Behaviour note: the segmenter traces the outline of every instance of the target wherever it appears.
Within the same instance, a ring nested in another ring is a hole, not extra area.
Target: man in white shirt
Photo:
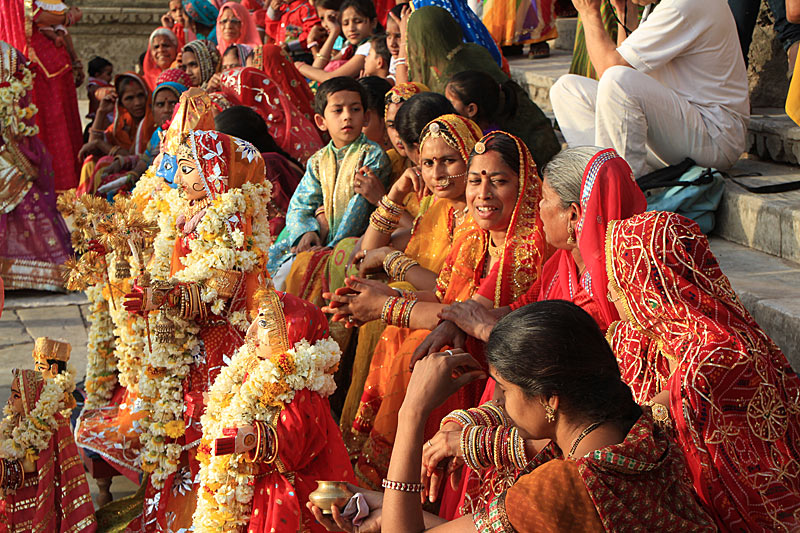
[[[604,29],[600,12],[601,0],[572,0],[583,21],[588,52],[600,81],[576,75],[563,75],[550,90],[550,98],[560,128],[570,146],[591,145],[615,148],[630,164],[637,178],[656,168],[678,163],[687,157],[694,159],[698,165],[717,168],[728,168],[736,162],[745,148],[749,115],[748,81],[734,20],[726,0],[662,0],[640,25],[638,19],[638,5],[651,4],[653,0],[612,0],[619,19],[619,39],[616,45]]]

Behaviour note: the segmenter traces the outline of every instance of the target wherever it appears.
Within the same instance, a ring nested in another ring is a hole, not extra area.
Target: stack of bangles
[[[478,471],[492,467],[497,469],[512,468],[522,470],[528,463],[524,440],[520,435],[517,426],[496,426],[492,427],[477,425],[470,425],[463,428],[460,440],[460,446],[466,465],[474,471]]]
[[[171,290],[167,297],[168,306],[177,310],[180,317],[185,319],[194,318],[201,320],[207,318],[208,312],[207,308],[201,297],[200,290],[200,286],[196,283],[181,284]]]
[[[16,460],[2,459],[0,462],[0,487],[6,491],[13,491],[19,489],[24,482],[25,476],[21,461]]]
[[[457,424],[462,429],[469,425],[496,426],[509,426],[507,417],[504,411],[496,404],[491,401],[480,406],[466,410],[461,409],[453,411],[443,418],[440,424],[440,429],[450,422]]]
[[[404,328],[408,328],[410,324],[410,318],[412,310],[417,302],[416,295],[408,291],[409,296],[398,297],[392,296],[387,298],[382,309],[381,316],[381,320],[386,324]]]
[[[386,255],[383,264],[384,269],[388,277],[395,281],[405,281],[405,277],[409,270],[415,266],[419,266],[418,262],[410,258],[400,251],[394,251]]]
[[[278,457],[278,450],[279,450],[277,433],[274,427],[268,423],[263,421],[254,421],[253,424],[256,431],[256,443],[255,447],[248,451],[246,459],[250,462],[256,462],[266,464],[272,464]]]
[[[398,227],[402,214],[405,209],[402,205],[396,203],[384,195],[378,203],[377,207],[370,217],[370,226],[378,232],[389,235]]]

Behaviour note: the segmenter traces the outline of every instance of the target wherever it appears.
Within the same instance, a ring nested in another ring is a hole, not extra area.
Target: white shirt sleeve
[[[697,19],[680,6],[673,5],[682,2],[670,2],[671,5],[662,4],[656,7],[650,15],[617,49],[620,55],[634,68],[645,73],[658,69],[668,63],[681,54],[691,45],[706,25]]]
[[[371,48],[371,42],[367,42],[362,44],[358,46],[354,54],[355,55],[361,55],[366,57],[369,53]]]

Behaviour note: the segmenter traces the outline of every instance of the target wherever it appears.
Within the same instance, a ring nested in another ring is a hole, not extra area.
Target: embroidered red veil
[[[650,212],[610,224],[606,241],[607,273],[623,299],[628,320],[611,325],[608,336],[618,360],[623,380],[630,385],[638,402],[644,402],[663,390],[669,390],[670,414],[675,424],[677,441],[686,458],[693,483],[701,501],[723,531],[765,531],[800,529],[800,407],[800,382],[785,357],[744,308],[709,247],[709,242],[694,222],[674,213]],[[670,361],[675,368],[670,375]]]
[[[309,157],[323,146],[320,136],[311,119],[307,118],[291,101],[281,87],[263,72],[251,67],[240,67],[224,72],[221,81],[222,85],[221,92],[236,105],[250,106],[259,113],[268,125],[270,133],[281,148],[304,165]]]

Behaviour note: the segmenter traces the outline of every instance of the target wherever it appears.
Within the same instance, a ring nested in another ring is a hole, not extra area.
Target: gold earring
[[[545,418],[548,423],[553,423],[555,419],[555,409],[547,403],[544,399],[540,397],[540,404],[544,407],[545,411]]]
[[[568,235],[567,244],[575,244],[576,242],[575,235],[575,231],[571,224],[568,224]]]

